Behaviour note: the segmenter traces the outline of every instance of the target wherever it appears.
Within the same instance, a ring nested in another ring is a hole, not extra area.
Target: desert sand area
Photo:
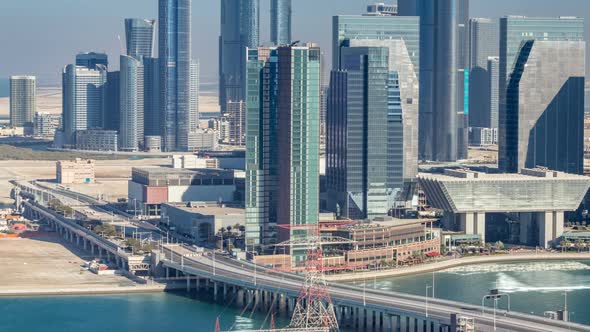
[[[131,174],[132,167],[149,166],[155,166],[170,165],[169,158],[148,158],[150,159],[132,160],[97,160],[95,168],[96,180],[97,184],[91,184],[71,185],[72,189],[92,196],[95,196],[101,193],[106,195],[105,198],[114,200],[117,198],[122,198],[127,196],[127,181]],[[13,160],[7,160],[5,161],[0,161],[0,202],[12,203],[10,197],[10,193],[12,186],[8,181],[17,179],[22,180],[43,180],[54,181],[56,169],[55,161]]]
[[[0,295],[31,295],[49,293],[67,293],[73,290],[87,290],[88,293],[114,290],[120,287],[133,287],[134,283],[125,277],[113,275],[97,275],[82,268],[83,263],[95,258],[88,256],[89,253],[84,252],[69,244],[55,234],[55,237],[46,236],[28,239],[21,238],[13,239],[0,239],[0,266],[2,266],[2,273],[0,273]]]
[[[58,114],[62,112],[62,99],[61,88],[57,88],[53,87],[49,88],[43,87],[39,87],[37,90],[37,112],[43,112],[54,113]],[[0,99],[0,117],[9,117],[9,97],[5,97]]]

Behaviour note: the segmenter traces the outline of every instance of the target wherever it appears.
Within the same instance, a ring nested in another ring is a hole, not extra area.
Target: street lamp
[[[508,294],[500,293],[498,289],[492,289],[489,294],[485,295],[482,299],[482,316],[484,316],[485,312],[485,300],[488,299],[493,299],[494,303],[493,312],[493,317],[494,331],[496,331],[496,313],[498,301],[501,297],[507,297],[508,301],[508,306],[507,311],[510,312],[510,295]]]
[[[428,310],[428,289],[432,288],[434,287],[430,285],[426,285],[425,292],[425,315],[427,319],[429,317]]]

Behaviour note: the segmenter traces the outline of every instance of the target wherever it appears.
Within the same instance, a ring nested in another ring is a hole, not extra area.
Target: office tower
[[[63,98],[63,127],[65,143],[69,145],[76,145],[76,132],[82,130],[99,128],[103,128],[103,108],[105,97],[105,84],[107,80],[107,71],[105,66],[98,64],[92,69],[71,64],[65,67],[62,76]]]
[[[572,17],[544,18],[537,18],[518,16],[509,16],[500,19],[500,45],[499,88],[500,98],[499,121],[499,169],[505,172],[517,172],[521,168],[522,160],[517,160],[517,141],[520,137],[509,136],[515,134],[512,126],[516,126],[514,108],[508,109],[508,88],[512,78],[516,79],[520,74],[515,66],[520,59],[524,44],[528,41],[584,41],[584,19]],[[559,83],[558,79],[568,72],[561,73],[559,69],[555,67],[555,73],[545,76],[544,80],[551,80],[555,84]],[[542,93],[543,97],[551,99],[564,96],[557,91],[547,90]],[[573,170],[578,173],[576,157],[567,155],[571,160],[572,167],[561,167],[556,170]],[[572,126],[572,135],[577,135],[577,125]],[[578,96],[573,94],[570,98],[572,103]],[[519,96],[514,91],[514,86],[511,92],[514,96]],[[535,104],[547,101],[538,99]],[[570,113],[575,114],[578,110],[574,108]],[[558,138],[553,138],[551,142],[558,142]],[[549,84],[545,82],[539,82],[540,85]],[[571,84],[564,88],[572,89]],[[571,163],[566,159],[561,162]],[[539,73],[547,74],[545,72],[539,71]],[[573,60],[576,55],[571,55]],[[528,80],[528,75],[523,77]],[[540,51],[540,45],[536,47]],[[519,89],[524,92],[523,88]]]
[[[10,125],[13,127],[32,127],[36,110],[36,78],[33,76],[10,76]]]
[[[267,48],[249,49],[247,66],[246,131],[246,248],[250,251],[258,249],[260,245],[267,245],[287,240],[296,232],[277,228],[278,224],[313,224],[318,222],[319,214],[319,127],[320,85],[320,49],[312,45],[306,46],[286,46]]]
[[[134,152],[139,150],[140,144],[143,140],[143,102],[143,89],[140,88],[143,87],[142,62],[131,56],[121,55],[120,60],[120,117],[119,140],[119,150]]]
[[[187,151],[190,126],[190,114],[191,82],[190,78],[191,66],[191,0],[159,0],[159,31],[160,103],[162,115],[162,151]]]
[[[529,40],[522,43],[515,62],[513,71],[507,83],[506,95],[505,114],[500,127],[504,136],[499,147],[499,163],[502,170],[515,173],[522,169],[542,166],[555,170],[578,174],[583,174],[584,107],[585,41],[557,41]]]
[[[271,42],[275,45],[279,46],[284,45],[289,45],[292,41],[291,27],[292,13],[292,0],[271,0],[271,38]]]
[[[107,72],[107,80],[105,86],[105,104],[103,116],[103,128],[109,130],[114,130],[118,131],[120,124],[120,87],[119,83],[120,73],[119,71]]]
[[[162,131],[161,125],[163,118],[162,119],[161,107],[159,101],[160,95],[159,78],[160,66],[157,58],[143,58],[144,72],[144,136],[160,136]]]
[[[191,92],[190,103],[190,132],[194,132],[198,129],[199,125],[199,105],[200,83],[200,68],[199,61],[191,61],[190,75],[191,87],[190,94]]]
[[[126,47],[127,51],[127,55],[139,60],[144,58],[153,56],[154,32],[155,26],[155,20],[143,19],[125,19]]]
[[[495,89],[490,84],[490,74],[488,71],[488,61],[489,57],[497,57],[499,54],[499,28],[496,22],[487,18],[472,18],[469,22],[470,41],[469,86],[469,108],[471,111],[469,115],[469,123],[470,127],[474,127],[497,128],[497,122],[492,121],[491,96],[492,89]]]
[[[260,15],[259,10],[260,4],[260,0],[221,0],[221,33],[219,39],[219,103],[222,114],[226,113],[227,103],[240,101],[244,99],[245,91],[245,82],[246,48],[255,48],[259,46],[259,25]]]
[[[498,128],[499,124],[499,61],[499,57],[495,56],[496,57],[488,57],[487,64],[488,82],[490,89],[490,95],[489,116],[491,128]]]
[[[76,60],[75,62],[76,66],[80,66],[95,70],[97,69],[97,65],[101,65],[108,69],[108,58],[107,54],[103,53],[89,52],[84,52],[76,55]]]
[[[380,40],[344,40],[340,53],[340,68],[332,72],[329,94],[327,122],[327,168],[328,208],[344,218],[360,219],[386,216],[400,198],[405,183],[414,180],[418,169],[418,151],[419,71],[414,65],[404,39]]]
[[[469,4],[468,0],[398,0],[398,13],[402,16],[420,16],[420,96],[420,158],[425,160],[446,161],[453,161],[466,156],[467,148],[467,134],[469,75],[467,64],[468,60],[468,37],[467,30],[468,22]]]

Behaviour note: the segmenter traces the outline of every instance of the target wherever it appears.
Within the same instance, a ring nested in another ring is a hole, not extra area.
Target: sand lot
[[[114,288],[122,286],[130,286],[134,283],[122,276],[100,276],[80,268],[82,264],[92,258],[85,253],[65,243],[62,238],[45,237],[37,239],[0,239],[0,266],[2,266],[2,273],[0,273],[0,294],[26,292],[46,291],[50,289],[58,289],[62,290],[73,289],[81,289],[98,290],[106,288]]]
[[[58,114],[62,112],[62,101],[61,88],[51,88],[41,87],[37,89],[37,111],[40,112],[56,113]],[[0,99],[0,117],[9,117],[9,97],[4,97]]]
[[[169,165],[169,159],[165,158],[149,158],[151,159],[133,160],[100,160],[96,161],[96,167],[95,171],[97,180],[97,184],[87,185],[73,185],[71,189],[90,195],[95,196],[99,193],[106,193],[108,199],[116,200],[116,198],[127,196],[127,180],[131,175],[131,167]],[[0,161],[0,202],[7,202],[12,203],[10,196],[10,191],[12,187],[8,181],[16,179],[25,180],[35,180],[44,179],[53,181],[55,178],[55,162],[51,161],[12,161]]]

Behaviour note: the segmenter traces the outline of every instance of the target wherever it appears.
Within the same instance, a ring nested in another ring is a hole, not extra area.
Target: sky
[[[132,17],[157,18],[157,0],[0,0],[0,78],[24,74],[38,76],[39,85],[50,85],[59,86],[61,69],[74,61],[75,54],[81,51],[100,51],[108,53],[112,69],[118,68],[118,56],[121,52],[120,35],[124,46],[124,28],[123,19]],[[366,4],[376,1],[364,0],[293,0],[293,40],[317,42],[326,51],[327,59],[331,59],[331,17],[340,14],[360,14],[364,12]],[[471,17],[487,17],[496,18],[507,15],[546,16],[577,16],[590,19],[590,0],[471,0]],[[219,0],[193,0],[193,57],[201,62],[201,82],[212,87],[217,81],[217,63],[220,7]],[[269,40],[269,0],[261,0],[261,42]],[[590,36],[590,24],[586,25],[586,35]]]

